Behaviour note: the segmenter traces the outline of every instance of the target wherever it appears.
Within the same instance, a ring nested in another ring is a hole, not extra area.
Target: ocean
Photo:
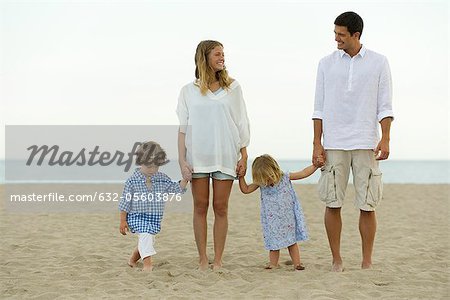
[[[450,160],[444,160],[440,161],[434,160],[427,161],[423,160],[388,160],[380,162],[380,168],[383,174],[383,182],[389,184],[389,183],[406,184],[450,184]],[[284,171],[298,171],[308,166],[311,161],[303,160],[279,160],[279,164]],[[87,180],[83,181],[78,180],[68,181],[43,181],[38,179],[38,175],[36,175],[35,180],[26,180],[31,183],[36,182],[42,183],[49,182],[57,183],[62,182],[110,183],[120,183],[124,181],[120,180]],[[311,176],[305,179],[293,183],[301,183],[312,184],[317,183],[321,173],[318,171]],[[5,160],[0,161],[0,183],[5,184]],[[249,168],[246,177],[247,181],[251,183],[251,165],[252,161],[248,161]],[[168,174],[172,174],[177,171],[171,170]],[[163,166],[160,171],[165,171]],[[350,181],[352,180],[350,176]]]

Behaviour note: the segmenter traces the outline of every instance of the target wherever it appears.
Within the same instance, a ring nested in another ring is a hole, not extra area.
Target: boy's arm
[[[120,227],[119,227],[121,235],[126,235],[126,231],[129,231],[129,228],[127,222],[127,212],[125,211],[120,211]]]
[[[255,190],[259,188],[259,186],[255,184],[251,183],[253,184],[247,185],[247,184],[244,176],[240,176],[242,177],[239,177],[239,186],[242,193],[247,194],[254,192]]]
[[[186,187],[188,183],[188,181],[184,179],[181,179],[180,182],[180,186],[182,190],[186,189]]]
[[[312,165],[309,166],[300,171],[291,173],[289,175],[289,179],[292,180],[296,180],[306,178],[313,174],[318,168],[316,166]]]

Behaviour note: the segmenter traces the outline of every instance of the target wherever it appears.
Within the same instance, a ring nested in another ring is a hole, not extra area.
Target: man
[[[323,169],[319,183],[320,199],[326,203],[326,207],[324,220],[333,259],[331,271],[341,272],[344,268],[340,252],[340,241],[342,225],[341,212],[351,167],[356,195],[355,204],[360,210],[359,228],[362,242],[362,269],[371,268],[373,246],[376,229],[376,220],[375,209],[382,196],[382,182],[377,160],[386,160],[389,155],[390,124],[393,119],[392,104],[392,86],[389,66],[386,57],[365,48],[359,41],[363,30],[363,19],[355,12],[345,12],[335,19],[335,38],[338,50],[325,57],[319,62],[313,118],[314,126],[314,145],[312,163]],[[378,130],[378,123],[381,124],[382,136],[380,140]]]

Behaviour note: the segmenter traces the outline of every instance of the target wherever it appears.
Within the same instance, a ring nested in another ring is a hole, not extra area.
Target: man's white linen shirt
[[[378,123],[384,118],[393,117],[392,104],[392,82],[389,65],[386,57],[362,46],[358,54],[351,58],[344,50],[338,50],[323,58],[319,63],[317,76],[313,119],[321,119],[323,131],[323,145],[325,149],[343,150],[374,149],[379,141]]]
[[[208,173],[218,171],[232,176],[236,176],[236,166],[240,156],[240,149],[248,146],[250,138],[249,122],[241,88],[236,80],[231,83],[230,87],[222,90],[215,94],[208,90],[206,95],[202,95],[198,86],[194,83],[188,84],[182,88],[179,97],[177,112],[180,123],[180,131],[186,134],[185,144],[187,152],[186,155],[187,162],[193,167],[195,173]]]

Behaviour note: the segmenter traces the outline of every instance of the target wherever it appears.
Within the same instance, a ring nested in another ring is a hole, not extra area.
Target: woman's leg
[[[206,253],[207,235],[207,216],[209,201],[209,176],[204,178],[193,178],[191,183],[191,187],[192,191],[194,204],[193,219],[193,226],[196,243],[199,255],[199,268],[202,270],[206,270],[208,266],[208,258]]]
[[[213,179],[213,206],[215,218],[214,221],[214,250],[215,254],[213,266],[213,269],[219,269],[222,265],[222,257],[224,249],[226,238],[228,226],[228,220],[227,216],[228,212],[228,203],[231,190],[233,182],[233,180],[219,180]]]

